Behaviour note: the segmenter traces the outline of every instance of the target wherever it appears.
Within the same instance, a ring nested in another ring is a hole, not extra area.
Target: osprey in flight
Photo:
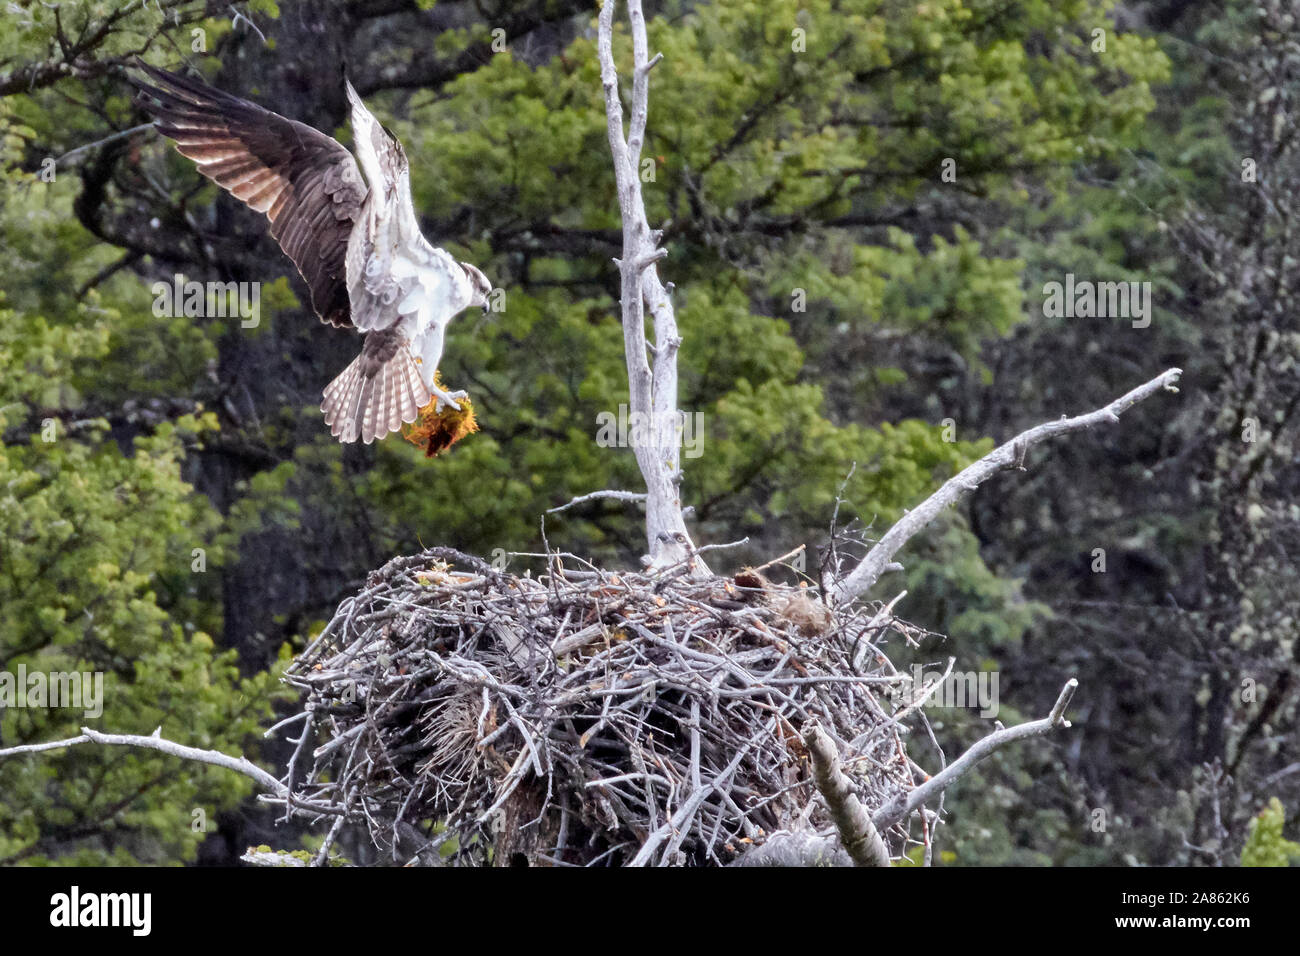
[[[199,82],[140,63],[157,85],[132,80],[150,98],[142,101],[160,131],[208,177],[251,208],[268,215],[272,235],[295,264],[309,288],[313,308],[322,321],[338,327],[352,327],[366,336],[359,356],[325,388],[321,408],[334,436],[343,442],[371,442],[414,421],[431,400],[459,409],[463,391],[447,393],[435,381],[448,321],[470,305],[487,309],[491,283],[477,267],[458,261],[423,238],[413,209],[407,155],[394,135],[377,122],[346,79],[356,158],[334,138]]]

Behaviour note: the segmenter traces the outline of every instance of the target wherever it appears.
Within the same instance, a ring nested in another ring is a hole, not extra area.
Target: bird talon
[[[436,397],[435,408],[435,414],[441,414],[445,407],[449,407],[457,411],[463,410],[457,400],[468,398],[468,393],[463,390],[458,390],[450,393],[440,391],[435,393]]]

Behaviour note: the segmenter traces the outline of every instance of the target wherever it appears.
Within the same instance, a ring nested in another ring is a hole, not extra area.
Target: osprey
[[[150,98],[142,101],[161,133],[174,141],[179,152],[195,161],[200,172],[271,221],[271,234],[297,267],[309,287],[312,306],[321,320],[334,326],[354,328],[365,336],[360,355],[324,389],[321,411],[339,441],[369,443],[414,421],[431,400],[457,409],[466,392],[445,392],[435,380],[448,321],[470,305],[487,309],[491,283],[479,269],[431,245],[420,232],[411,197],[408,159],[395,136],[375,120],[345,77],[356,156],[328,135],[199,82],[139,63],[157,86],[132,78],[132,83]]]

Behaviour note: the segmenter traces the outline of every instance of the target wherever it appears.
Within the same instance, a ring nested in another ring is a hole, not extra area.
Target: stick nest
[[[904,681],[880,650],[891,634],[910,640],[921,633],[869,603],[833,611],[812,588],[776,585],[756,571],[701,579],[688,565],[655,573],[603,572],[570,556],[550,555],[541,577],[511,575],[452,549],[436,548],[395,559],[373,574],[288,670],[288,681],[305,692],[304,732],[285,780],[298,806],[341,807],[348,818],[365,821],[374,844],[395,854],[404,829],[458,862],[726,865],[777,830],[829,832],[830,822],[815,793],[801,730],[815,719],[835,740],[850,782],[869,812],[910,791],[918,771],[906,754],[891,690]],[[897,847],[907,838],[900,826],[883,835]]]

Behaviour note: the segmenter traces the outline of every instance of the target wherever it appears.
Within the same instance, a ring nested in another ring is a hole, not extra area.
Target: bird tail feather
[[[325,388],[321,409],[334,437],[345,443],[360,440],[367,444],[401,428],[402,424],[414,422],[431,397],[408,350],[402,347],[386,362],[376,368],[366,355],[360,355]]]

